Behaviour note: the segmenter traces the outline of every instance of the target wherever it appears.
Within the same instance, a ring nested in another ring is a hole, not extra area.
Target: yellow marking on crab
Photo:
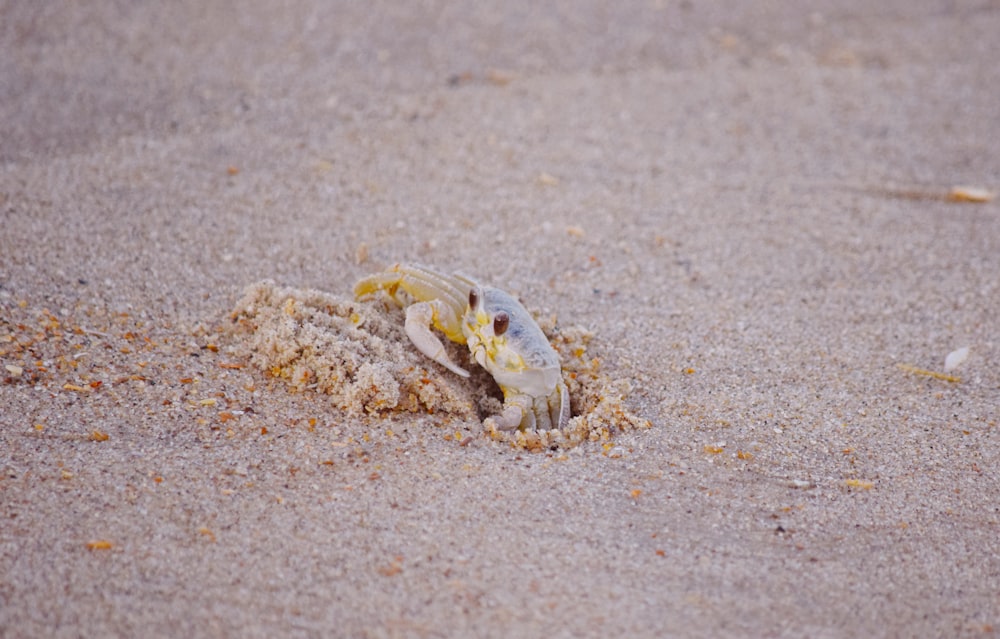
[[[487,313],[483,310],[477,310],[475,313],[475,317],[477,325],[480,329],[492,323],[492,320]]]
[[[399,290],[405,291],[414,301],[406,310],[406,332],[415,346],[425,355],[459,375],[468,376],[468,372],[451,361],[440,339],[429,329],[433,326],[454,342],[468,345],[473,359],[491,373],[503,392],[505,400],[503,413],[486,419],[486,428],[539,430],[564,427],[568,424],[570,408],[568,393],[563,382],[558,356],[533,318],[518,300],[502,290],[481,285],[470,278],[457,274],[445,274],[425,267],[398,264],[384,271],[364,278],[355,285],[354,292],[359,299],[381,290],[387,293],[400,304],[404,303]]]

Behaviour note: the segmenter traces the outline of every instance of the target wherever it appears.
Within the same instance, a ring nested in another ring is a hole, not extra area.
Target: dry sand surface
[[[188,2],[0,2],[0,635],[7,637],[147,636],[554,637],[595,636],[994,637],[1000,629],[1000,201],[966,202],[952,188],[1000,189],[1000,6],[994,0],[776,3],[659,1],[618,3]],[[583,438],[496,442],[478,421],[498,405],[497,389],[482,371],[466,382],[414,354],[399,327],[401,311],[366,301],[364,334],[348,341],[352,284],[398,260],[465,272],[519,295],[588,380],[573,388]],[[966,360],[946,371],[945,356],[964,347]]]

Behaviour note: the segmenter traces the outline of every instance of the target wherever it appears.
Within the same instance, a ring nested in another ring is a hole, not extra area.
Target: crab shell
[[[464,313],[463,332],[474,359],[492,375],[501,388],[512,388],[522,393],[534,396],[549,396],[561,381],[561,368],[558,356],[531,315],[517,299],[501,289],[482,286],[472,289],[470,297],[477,298],[477,307],[468,307]],[[500,335],[495,334],[495,319],[505,313],[508,318],[506,330]]]

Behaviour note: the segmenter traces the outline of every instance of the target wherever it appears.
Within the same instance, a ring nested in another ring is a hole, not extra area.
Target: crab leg
[[[533,409],[536,419],[536,430],[545,430],[557,428],[562,429],[568,425],[570,406],[568,392],[564,384],[560,381],[556,389],[549,396],[535,397]]]
[[[556,393],[549,397],[549,406],[552,421],[555,426],[560,429],[564,429],[569,425],[571,406],[568,390],[563,382],[559,381],[557,391],[559,394],[558,402],[553,406],[552,400]]]
[[[434,326],[438,328],[452,341],[463,344],[467,341],[462,329],[461,318],[465,310],[469,291],[475,284],[459,276],[448,276],[420,267],[397,264],[385,271],[360,280],[355,286],[355,297],[360,298],[379,290],[386,290],[395,300],[400,301],[396,296],[399,288],[403,289],[419,302],[437,302],[433,315]]]
[[[355,296],[360,297],[383,289],[399,302],[397,294],[400,287],[418,301],[406,309],[405,330],[411,341],[423,354],[461,376],[468,377],[470,373],[452,362],[440,338],[430,330],[431,325],[438,328],[452,341],[465,344],[466,340],[462,327],[462,321],[469,289],[474,285],[457,276],[447,276],[424,268],[397,264],[387,271],[363,279],[355,285]]]
[[[498,415],[488,418],[497,429],[502,431],[517,429],[523,425],[526,430],[535,430],[564,429],[568,424],[570,416],[570,403],[568,391],[561,381],[554,392],[546,397],[533,397],[528,394],[511,392],[505,393],[504,410]]]
[[[460,324],[459,317],[464,313],[467,303],[469,290],[475,285],[471,282],[466,282],[454,276],[449,276],[433,271],[419,267],[409,266],[396,266],[400,275],[399,284],[419,301],[440,300],[452,309],[456,318],[456,325]]]
[[[536,417],[533,407],[533,398],[529,395],[521,393],[511,393],[505,397],[504,408],[501,414],[487,418],[487,424],[491,421],[497,430],[506,431],[518,429],[524,421],[526,430],[534,430],[536,423]]]

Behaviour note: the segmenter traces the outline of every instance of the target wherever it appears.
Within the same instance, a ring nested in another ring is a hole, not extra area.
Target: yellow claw
[[[405,328],[410,339],[422,353],[460,375],[467,376],[467,372],[453,363],[448,356],[441,341],[429,328],[434,326],[452,341],[468,345],[473,358],[490,373],[504,392],[504,412],[487,420],[487,425],[503,430],[564,428],[568,424],[570,408],[568,393],[562,379],[559,358],[538,325],[517,299],[500,289],[484,286],[469,278],[458,274],[449,275],[421,266],[396,264],[385,271],[363,278],[353,288],[358,299],[383,289],[401,305],[407,302],[399,293],[404,290],[415,302],[407,307]]]

